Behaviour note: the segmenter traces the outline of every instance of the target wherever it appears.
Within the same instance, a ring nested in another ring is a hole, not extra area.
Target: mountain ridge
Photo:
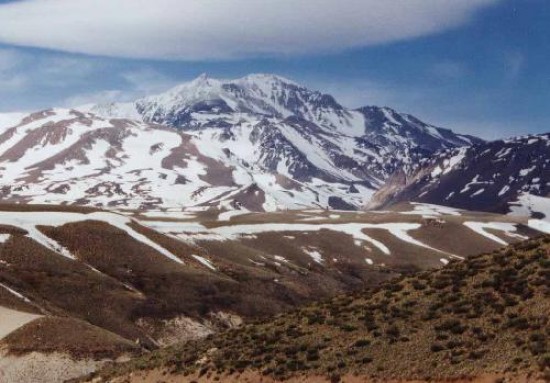
[[[134,111],[130,114],[121,116],[136,119],[143,118],[144,121],[161,123],[179,128],[184,120],[180,118],[170,119],[176,115],[198,110],[192,108],[207,107],[212,105],[197,105],[203,102],[220,101],[233,112],[242,113],[254,113],[270,117],[286,118],[292,116],[299,117],[322,126],[341,127],[342,123],[337,123],[326,116],[325,112],[331,112],[342,118],[350,125],[359,117],[356,113],[369,114],[370,110],[382,111],[385,116],[387,111],[394,116],[385,117],[396,125],[395,117],[402,119],[401,124],[411,117],[417,128],[428,130],[437,137],[441,138],[439,133],[443,131],[449,134],[449,130],[426,124],[408,114],[398,114],[393,109],[386,107],[367,106],[355,109],[344,107],[331,95],[309,89],[289,79],[274,74],[257,73],[233,80],[219,80],[204,74],[191,81],[177,85],[162,94],[140,98],[133,103],[113,103],[88,106],[92,112],[108,117],[117,116],[109,113],[109,107],[120,107]],[[483,141],[473,136],[450,133],[457,137],[450,137],[461,144]],[[368,133],[358,127],[353,133],[358,136]],[[223,105],[215,104],[221,111],[226,110]],[[315,116],[313,112],[318,112],[320,116]]]
[[[346,109],[331,96],[311,90],[278,76],[262,74],[226,81],[203,76],[156,96],[149,96],[132,103],[86,106],[76,110],[53,109],[31,114],[18,123],[6,124],[0,140],[0,172],[3,198],[10,202],[81,204],[127,208],[183,208],[191,206],[267,211],[313,207],[346,210],[359,210],[375,191],[398,169],[408,166],[439,151],[482,141],[427,124],[407,114],[401,114],[389,108],[366,107],[361,110]]]
[[[398,171],[390,177],[384,186],[378,190],[369,203],[369,208],[379,208],[403,201],[413,201],[446,205],[466,209],[503,213],[523,214],[528,215],[536,213],[550,220],[550,202],[544,198],[550,196],[550,133],[520,136],[441,152],[418,163],[415,167]]]

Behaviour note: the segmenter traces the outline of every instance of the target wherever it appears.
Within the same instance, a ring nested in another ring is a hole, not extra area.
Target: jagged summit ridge
[[[356,137],[380,131],[380,126],[387,126],[386,135],[399,136],[405,142],[416,133],[429,136],[436,141],[441,141],[441,147],[450,146],[447,141],[451,141],[453,146],[467,145],[481,140],[458,134],[425,123],[407,114],[401,114],[387,107],[382,108],[374,106],[365,107],[355,110],[344,107],[331,95],[310,89],[284,77],[270,74],[252,74],[236,80],[221,80],[202,74],[194,80],[178,85],[163,93],[142,98],[132,103],[118,104],[95,105],[90,110],[100,115],[111,117],[122,117],[141,118],[146,121],[165,124],[185,129],[200,127],[217,119],[228,122],[231,115],[237,114],[245,120],[267,118],[278,119],[299,118],[317,125],[321,128]],[[407,124],[408,137],[396,128]],[[133,111],[125,115],[122,111]]]

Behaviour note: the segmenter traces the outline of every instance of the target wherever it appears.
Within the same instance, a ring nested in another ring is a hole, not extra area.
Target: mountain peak
[[[232,80],[224,79],[220,79],[212,77],[206,73],[202,73],[197,77],[189,81],[177,85],[165,93],[172,93],[170,94],[185,92],[192,88],[211,88],[215,87],[220,88],[223,86],[230,87],[231,85],[238,86],[245,88],[270,86],[287,87],[293,87],[307,90],[305,87],[287,78],[275,74],[259,73],[250,74],[240,78]]]
[[[170,125],[188,123],[190,113],[210,113],[227,115],[233,113],[246,113],[252,116],[284,118],[296,116],[310,121],[326,113],[340,114],[339,118],[343,118],[342,114],[344,109],[332,96],[313,91],[284,77],[272,74],[260,73],[250,75],[234,80],[216,79],[203,74],[191,81],[178,85],[164,93],[143,98],[136,102],[137,109],[146,121],[162,122],[166,124],[166,117],[178,116]]]
[[[306,89],[305,87],[299,84],[294,81],[282,76],[274,74],[262,73],[253,73],[233,81],[236,83],[255,83],[264,82],[275,83],[293,86],[299,88]]]
[[[388,107],[369,106],[353,110],[343,106],[332,96],[306,87],[279,75],[266,73],[256,73],[232,80],[211,78],[208,74],[204,73],[191,81],[178,85],[164,93],[143,98],[128,106],[103,108],[97,107],[93,111],[115,111],[115,115],[129,117],[137,116],[144,121],[163,124],[186,130],[194,130],[212,127],[226,128],[235,125],[239,121],[255,123],[266,118],[301,125],[311,124],[310,128],[303,126],[304,131],[311,131],[311,126],[328,134],[342,134],[348,137],[363,137],[373,144],[388,147],[415,147],[430,151],[466,145],[476,142],[475,138],[455,134],[450,131],[427,124],[409,115],[400,113]],[[118,113],[118,110],[134,110],[134,113]]]
[[[221,81],[217,79],[211,77],[206,73],[202,73],[197,77],[189,81],[181,83],[175,86],[171,89],[164,93],[170,93],[181,92],[186,91],[191,88],[206,87],[208,88],[221,83]]]
[[[190,84],[207,86],[211,84],[213,82],[217,82],[218,80],[211,78],[207,73],[203,73],[199,75],[199,76],[192,80],[188,82],[183,83],[176,86],[176,88],[179,87],[185,86]]]

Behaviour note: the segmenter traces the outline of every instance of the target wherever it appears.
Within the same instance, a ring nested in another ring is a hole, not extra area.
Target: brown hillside
[[[436,380],[475,378],[479,381],[542,381],[550,379],[550,237],[546,236],[518,244],[487,254],[471,257],[464,261],[454,261],[440,270],[423,272],[393,280],[376,289],[339,297],[278,316],[270,321],[249,325],[196,341],[158,351],[125,364],[112,366],[96,374],[94,381],[152,381],[155,376],[162,381],[261,381],[291,379],[295,381],[316,381],[321,378],[335,382],[341,379],[351,382],[372,379],[401,381],[407,379]]]

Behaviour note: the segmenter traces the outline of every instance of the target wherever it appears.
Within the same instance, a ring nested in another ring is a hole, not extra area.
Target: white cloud
[[[499,0],[308,0],[69,0],[24,0],[0,5],[0,42],[89,54],[141,58],[183,59],[188,60],[221,59],[270,55],[288,55],[337,51],[350,48],[404,40],[439,32],[458,26],[468,21],[476,11]]]

